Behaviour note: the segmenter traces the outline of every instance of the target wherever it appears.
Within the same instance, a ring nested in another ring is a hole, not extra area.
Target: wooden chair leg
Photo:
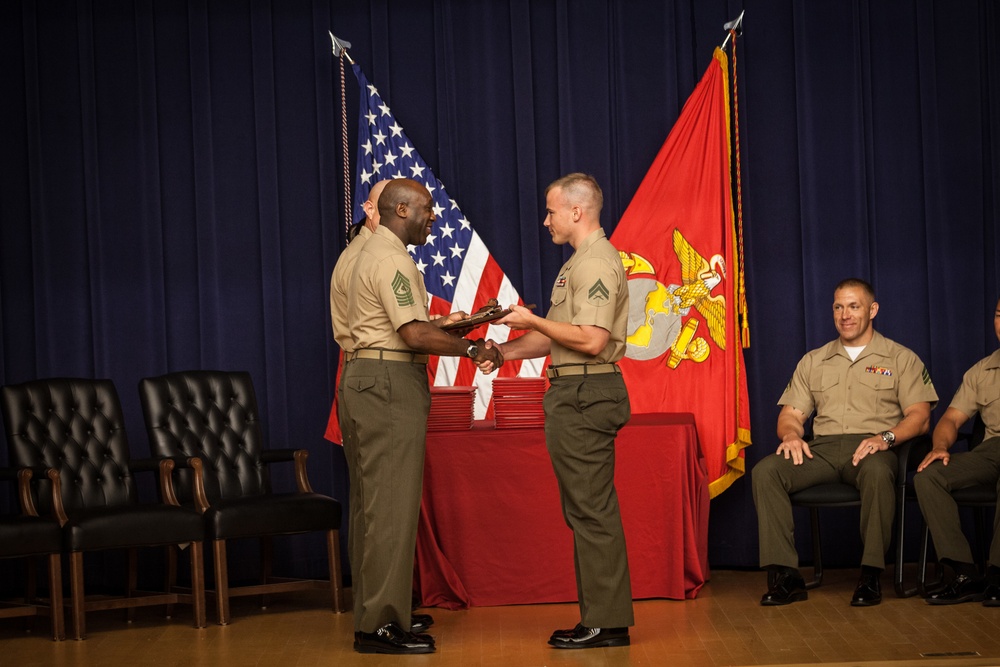
[[[49,586],[50,618],[54,641],[60,641],[65,639],[65,628],[63,602],[61,558],[60,554],[51,554],[49,558]]]
[[[918,590],[922,598],[928,596],[928,589],[926,577],[927,564],[928,560],[929,538],[929,527],[925,524],[923,533],[923,537],[921,545],[918,576]]]
[[[177,552],[179,548],[177,545],[168,545],[164,547],[166,560],[164,590],[167,594],[173,592],[176,587],[177,575]],[[166,604],[166,618],[169,619],[174,616],[174,604]]]
[[[25,558],[26,575],[25,594],[25,604],[35,604],[37,597],[37,565],[35,557]]]
[[[137,552],[137,548],[132,547],[127,550],[127,577],[126,598],[133,598],[137,589],[137,563],[138,559]],[[131,624],[135,621],[136,615],[136,607],[129,607],[126,611],[126,621]]]
[[[269,536],[260,537],[260,584],[264,585],[270,582],[273,571],[273,539]],[[260,609],[266,609],[269,605],[270,596],[265,593],[260,595],[259,599]]]
[[[897,597],[910,597],[918,592],[920,587],[906,588],[904,574],[904,547],[906,508],[904,490],[898,490],[897,495],[897,507],[896,530],[896,549],[894,569],[894,587]]]
[[[977,506],[974,510],[976,536],[976,540],[979,551],[978,563],[981,572],[985,572],[988,565],[992,526],[987,517],[986,508]]]
[[[814,570],[814,577],[812,581],[806,582],[805,589],[812,589],[821,585],[823,577],[823,569],[821,547],[821,538],[820,523],[818,513],[818,509],[814,507],[809,507],[812,537]]]
[[[230,622],[229,594],[226,549],[225,540],[219,539],[213,541],[213,549],[217,612],[219,625],[226,625]]]
[[[85,605],[83,575],[83,552],[72,552],[69,554],[70,574],[71,606],[72,610],[72,635],[74,639],[81,640],[86,637],[85,622]]]
[[[35,557],[28,557],[23,559],[23,566],[25,569],[25,584],[23,594],[23,602],[27,605],[33,605],[37,603],[37,565]],[[36,624],[36,618],[30,616],[26,616],[20,620],[23,624],[24,632],[28,633],[32,632]]]
[[[335,530],[329,530],[327,534],[328,562],[329,566],[330,585],[333,609],[334,613],[341,613],[345,611],[344,597],[339,546],[339,532]]]
[[[207,626],[205,603],[205,591],[203,545],[201,542],[194,542],[189,546],[191,563],[192,601],[195,628],[203,628]]]

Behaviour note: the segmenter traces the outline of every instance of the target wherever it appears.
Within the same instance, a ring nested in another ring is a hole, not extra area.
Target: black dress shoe
[[[1000,607],[1000,585],[993,583],[988,583],[985,587],[982,596],[982,604],[986,607]]]
[[[853,606],[874,606],[880,604],[882,598],[880,586],[880,578],[878,574],[870,574],[862,573],[850,603]]]
[[[769,573],[769,586],[767,591],[762,597],[760,602],[761,606],[775,606],[786,605],[798,601],[808,600],[808,594],[805,588],[805,582],[801,576],[785,572]]]
[[[419,614],[413,613],[411,616],[411,627],[410,631],[414,633],[420,633],[430,628],[434,623],[432,616],[428,614]]]
[[[985,579],[979,578],[973,578],[966,575],[957,575],[944,590],[938,592],[928,596],[926,602],[932,605],[948,605],[983,600],[983,594],[986,587]]]
[[[613,628],[589,628],[578,623],[573,629],[561,630],[556,630],[549,639],[548,644],[554,648],[567,649],[577,649],[625,646],[631,644],[627,627]]]
[[[416,635],[411,632],[404,631],[395,623],[390,623],[371,633],[361,632],[355,632],[354,650],[360,653],[401,654],[422,654],[435,652],[435,645],[428,635]]]

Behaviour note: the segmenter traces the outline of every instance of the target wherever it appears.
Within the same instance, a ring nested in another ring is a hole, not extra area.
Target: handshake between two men
[[[476,327],[489,322],[506,325],[514,330],[532,330],[535,335],[528,334],[512,341],[505,343],[480,338],[471,342],[467,354],[484,374],[489,374],[501,367],[506,359],[520,359],[546,356],[549,352],[549,340],[545,335],[538,333],[541,323],[547,321],[531,312],[534,305],[512,305],[504,311],[495,299],[491,300],[470,317],[460,311],[452,313],[442,318],[441,328],[454,335],[463,336]]]

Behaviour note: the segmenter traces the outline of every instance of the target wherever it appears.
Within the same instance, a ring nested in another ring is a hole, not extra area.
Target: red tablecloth
[[[546,448],[543,429],[494,429],[490,423],[478,423],[473,431],[428,432],[423,494],[416,552],[416,587],[422,605],[456,609],[475,606],[576,601],[572,535],[562,517],[556,482]],[[707,477],[691,413],[636,415],[618,434],[616,450],[616,482],[627,545],[634,598],[694,598],[708,577],[707,544],[709,505]]]

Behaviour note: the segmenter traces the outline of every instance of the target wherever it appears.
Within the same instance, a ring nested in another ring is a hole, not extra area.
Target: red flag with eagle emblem
[[[750,444],[748,393],[737,310],[740,275],[732,197],[727,56],[716,48],[712,62],[689,99],[609,240],[621,253],[629,280],[630,308],[626,357],[620,363],[629,392],[633,413],[692,412],[708,470],[710,498],[718,495],[745,471],[743,449]]]

